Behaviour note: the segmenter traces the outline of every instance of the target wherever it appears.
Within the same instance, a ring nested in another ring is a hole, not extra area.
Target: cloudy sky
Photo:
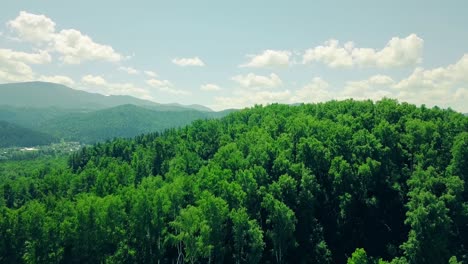
[[[202,104],[217,110],[277,102],[285,103],[314,102],[348,98],[377,100],[383,96],[418,104],[434,105],[468,113],[468,5],[466,1],[241,1],[89,1],[37,0],[33,1],[4,1],[0,10],[0,83],[40,80],[65,84],[73,88],[106,94],[126,94],[163,103]]]

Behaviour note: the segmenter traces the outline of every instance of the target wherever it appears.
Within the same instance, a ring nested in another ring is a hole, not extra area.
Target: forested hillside
[[[163,131],[170,128],[174,128],[186,125],[197,119],[211,118],[211,114],[193,110],[164,112],[166,111],[156,111],[133,105],[123,105],[115,107],[86,113],[73,113],[43,122],[39,127],[40,130],[66,140],[79,141],[85,143],[94,143],[117,137],[133,137],[140,134],[158,131]]]
[[[4,121],[68,141],[78,141],[82,143],[89,144],[100,142],[118,137],[133,137],[143,133],[160,132],[170,128],[175,128],[187,125],[196,119],[221,118],[233,110],[215,112],[206,107],[199,105],[161,104],[128,96],[106,96],[73,89],[60,84],[41,82],[22,83],[0,84],[0,121]]]
[[[354,263],[468,263],[468,117],[450,110],[430,109],[385,99],[376,103],[347,101],[292,106],[282,105],[259,106],[233,113],[219,120],[200,120],[184,128],[144,135],[131,140],[119,139],[85,148],[70,157],[67,165],[59,161],[0,164],[0,263]]]
[[[57,141],[57,139],[50,135],[25,128],[16,125],[11,123],[0,120],[0,147],[11,147],[9,146],[27,147],[41,145],[46,145]]]
[[[128,104],[115,107],[98,110],[81,110],[65,109],[53,107],[45,108],[29,108],[5,106],[0,106],[0,121],[4,121],[47,134],[52,135],[57,138],[67,140],[77,141],[88,144],[103,141],[117,137],[133,137],[145,133],[160,131],[167,129],[180,127],[188,124],[195,120],[200,119],[219,118],[224,116],[233,110],[228,110],[217,112],[205,112],[183,108],[173,111],[161,111],[156,108],[150,107],[144,107]]]
[[[53,107],[41,108],[19,107],[13,107],[4,105],[0,107],[0,120],[19,125],[28,128],[33,129],[37,129],[42,123],[52,119],[55,119],[71,113],[79,112],[83,112],[82,110],[78,111],[73,110],[69,109],[64,109]]]

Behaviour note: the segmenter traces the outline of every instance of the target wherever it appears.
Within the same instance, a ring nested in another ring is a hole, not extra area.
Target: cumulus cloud
[[[62,30],[55,35],[53,46],[55,51],[61,54],[61,60],[68,64],[78,64],[84,61],[102,60],[105,61],[116,62],[122,60],[122,55],[114,51],[114,50],[111,46],[99,44],[95,42],[88,36],[83,34],[79,31],[74,29],[70,29],[66,30]]]
[[[327,41],[322,45],[306,50],[303,56],[303,63],[320,62],[332,68],[357,66],[362,67],[372,67],[387,68],[409,66],[417,64],[422,61],[422,53],[424,41],[414,33],[404,38],[393,37],[382,50],[378,50],[371,48],[357,48],[353,42],[348,42],[341,46],[339,41],[334,39]]]
[[[407,78],[401,81],[394,87],[401,90],[409,89],[418,90],[427,90],[434,89],[439,87],[443,87],[448,88],[461,82],[468,82],[468,54],[464,54],[460,60],[454,64],[449,65],[446,67],[440,67],[430,70],[426,70],[420,67],[415,69],[413,73]]]
[[[146,81],[147,84],[158,89],[158,90],[162,92],[167,93],[174,95],[188,95],[192,94],[188,91],[174,88],[172,83],[170,81],[166,80],[151,79]]]
[[[78,64],[84,61],[100,60],[114,62],[122,60],[123,56],[115,51],[111,46],[97,43],[88,36],[75,29],[67,29],[56,31],[54,21],[44,15],[39,15],[33,14],[23,11],[14,19],[8,22],[7,24],[11,30],[17,34],[20,40],[30,42],[36,45],[48,48],[51,52],[55,52],[59,54],[62,61],[67,64]]]
[[[150,94],[148,90],[138,87],[131,83],[117,83],[109,82],[101,76],[89,75],[84,75],[81,80],[81,85],[85,87],[83,89],[91,92],[95,92],[100,93],[106,95],[129,95],[148,100],[152,100],[154,99]]]
[[[231,96],[220,96],[214,98],[215,104],[210,107],[215,109],[238,108],[251,106],[255,104],[284,103],[288,104],[302,102],[316,102],[330,100],[332,96],[331,92],[328,90],[329,84],[325,81],[318,77],[315,77],[312,82],[297,90],[290,90],[288,89],[279,91],[261,90],[254,90],[242,88],[235,90]]]
[[[47,51],[40,51],[37,53],[30,53],[14,51],[10,49],[0,49],[0,58],[3,60],[12,60],[19,61],[30,64],[43,64],[51,62],[51,57]]]
[[[38,78],[39,81],[49,82],[61,84],[71,87],[76,83],[69,77],[61,75],[47,76],[45,76],[43,75]]]
[[[445,108],[449,107],[462,112],[468,112],[468,54],[464,54],[457,62],[446,66],[431,69],[417,68],[407,77],[400,80],[396,80],[390,76],[379,74],[360,80],[347,81],[342,89],[331,89],[331,85],[319,77],[314,78],[311,82],[297,89],[278,91],[268,91],[256,89],[247,89],[253,85],[251,80],[256,80],[256,78],[238,78],[238,82],[242,88],[236,89],[231,95],[215,97],[212,107],[216,109],[235,108],[251,106],[257,103],[264,104],[277,102],[281,103],[316,102],[328,101],[334,99],[340,99],[352,98],[358,100],[370,99],[376,101],[385,97],[396,98],[401,101],[417,104],[424,104],[431,107],[436,105]]]
[[[49,18],[44,15],[39,15],[33,14],[23,11],[21,11],[19,15],[15,19],[8,22],[7,25],[14,31],[18,34],[18,37],[26,41],[33,42],[46,42],[50,41],[54,38],[55,30],[55,23]]]
[[[174,95],[178,95],[185,96],[192,94],[188,91],[179,89],[176,89],[172,87],[167,86],[163,86],[158,88],[160,91]]]
[[[376,101],[386,97],[419,105],[424,104],[428,106],[450,107],[460,112],[468,112],[468,54],[465,54],[460,60],[453,64],[433,69],[416,68],[408,77],[398,81],[389,76],[380,74],[371,76],[365,79],[359,80],[347,81],[342,89],[331,89],[331,85],[326,81],[317,77],[307,84],[297,89],[278,91],[269,91],[254,89],[248,89],[244,87],[237,89],[229,96],[214,97],[214,109],[236,108],[250,106],[255,104],[280,103],[297,103],[301,102],[310,103],[329,101],[335,99],[340,100],[350,98],[361,100],[370,99]]]
[[[204,84],[200,86],[200,89],[203,91],[220,91],[221,89],[218,85],[214,84],[213,84],[207,83],[209,84]]]
[[[250,57],[250,61],[244,64],[240,65],[240,67],[247,67],[260,68],[267,67],[284,66],[288,66],[290,62],[290,58],[292,53],[290,51],[272,50],[266,50],[262,53],[257,55],[247,55]]]
[[[0,49],[0,81],[5,82],[13,82],[30,81],[34,79],[35,75],[32,69],[28,64],[45,64],[51,62],[51,56],[45,51],[40,51],[36,53],[30,53],[14,51],[9,49]]]
[[[30,66],[22,62],[16,61],[5,61],[0,58],[0,82],[16,82],[29,81],[33,80],[34,74]]]
[[[289,90],[279,91],[255,91],[239,89],[241,90],[235,90],[232,96],[219,96],[214,98],[215,105],[209,106],[218,110],[232,108],[240,108],[252,106],[256,104],[266,104],[275,102],[282,103],[288,103],[288,99],[291,97],[291,93]]]
[[[170,86],[172,86],[172,83],[170,81],[166,80],[151,79],[146,81],[147,83],[148,84],[153,87]]]
[[[365,80],[355,81],[350,81],[346,82],[344,89],[337,97],[337,99],[354,98],[352,99],[361,100],[370,99],[375,101],[381,99],[385,97],[394,97],[394,94],[391,90],[391,86],[395,84],[395,81],[391,77],[384,75],[374,75]]]
[[[127,73],[131,75],[134,75],[139,74],[139,71],[131,67],[126,67],[122,66],[118,68],[119,70]]]
[[[83,76],[81,81],[85,84],[89,85],[93,85],[102,86],[107,85],[107,82],[103,77],[99,76],[90,75],[87,75]]]
[[[249,88],[274,88],[279,86],[282,85],[282,81],[276,74],[272,73],[268,76],[256,75],[252,73],[248,73],[250,74],[243,75],[239,75],[232,77],[232,80],[236,82],[242,86],[242,87]]]
[[[175,58],[171,61],[175,64],[179,66],[185,67],[186,66],[205,66],[204,62],[198,57],[195,57],[191,58]]]
[[[468,54],[464,54],[456,63],[444,67],[440,67],[433,69],[416,68],[411,75],[395,84],[393,87],[397,92],[397,97],[401,100],[407,101],[419,104],[436,105],[443,107],[447,107],[451,106],[455,109],[466,112],[468,111]]]
[[[295,91],[294,95],[291,97],[290,101],[291,103],[306,102],[320,102],[329,100],[333,99],[333,96],[329,89],[330,84],[319,77],[315,77],[312,81],[301,88]]]
[[[157,74],[155,72],[147,70],[148,71],[144,71],[144,72],[148,77],[152,77],[153,78],[157,77]]]

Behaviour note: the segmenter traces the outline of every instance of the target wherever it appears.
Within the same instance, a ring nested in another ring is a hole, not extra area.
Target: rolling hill
[[[46,145],[57,141],[57,139],[47,134],[18,126],[18,125],[3,121],[0,121],[0,147],[9,147],[13,146],[20,147],[28,147],[40,145]]]
[[[76,140],[85,143],[93,143],[117,137],[132,137],[144,133],[159,131],[186,125],[197,119],[203,119],[215,117],[214,113],[190,110],[182,111],[158,111],[134,105],[122,105],[116,107],[85,113],[69,113],[54,119],[47,120],[38,127],[39,130],[44,132],[66,140]]]

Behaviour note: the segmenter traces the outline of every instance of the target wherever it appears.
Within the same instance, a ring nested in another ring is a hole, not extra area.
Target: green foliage
[[[466,263],[468,254],[468,194],[467,181],[468,118],[451,110],[429,109],[385,99],[374,104],[370,101],[358,102],[352,100],[292,106],[274,104],[266,107],[258,106],[233,113],[219,120],[199,120],[186,127],[138,136],[132,139],[119,139],[84,147],[67,158],[45,158],[34,160],[0,162],[0,263],[317,263],[390,263],[394,264],[423,263]]]
[[[267,195],[262,203],[262,205],[266,211],[267,216],[266,223],[268,227],[267,234],[273,245],[272,252],[277,263],[284,263],[289,250],[295,246],[294,233],[296,223],[296,219],[293,211],[282,202],[274,198],[268,194]]]
[[[244,263],[257,263],[261,260],[262,254],[264,247],[263,236],[263,232],[255,219],[250,220],[245,208],[241,208],[239,209],[234,209],[230,215],[232,223],[233,254],[233,258],[237,264]]]
[[[367,255],[364,249],[360,248],[358,248],[353,252],[351,257],[347,259],[347,264],[367,264],[369,263]]]

